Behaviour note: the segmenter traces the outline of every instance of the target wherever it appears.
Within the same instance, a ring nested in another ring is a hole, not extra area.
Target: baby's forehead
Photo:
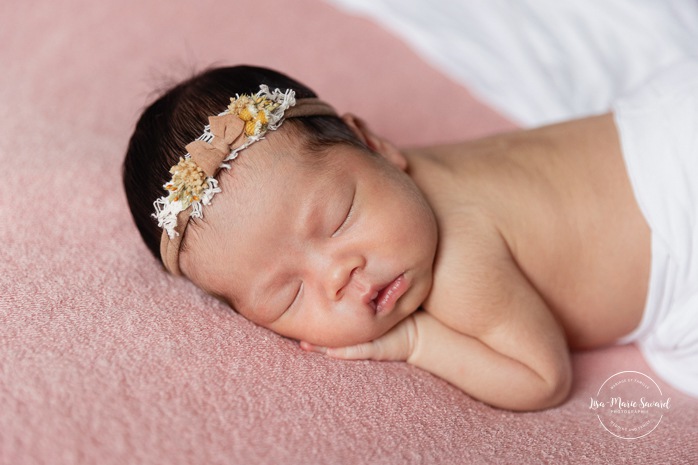
[[[203,237],[210,236],[214,241],[225,240],[232,234],[236,234],[240,224],[257,223],[272,216],[278,204],[293,208],[293,202],[302,202],[304,197],[322,191],[328,195],[352,178],[349,172],[356,170],[356,164],[365,165],[358,160],[371,155],[345,144],[327,145],[321,150],[313,149],[299,130],[288,125],[266,135],[264,139],[240,152],[236,159],[229,162],[230,169],[222,169],[217,177],[221,191],[203,210],[203,220],[194,222],[201,227]],[[213,234],[205,232],[209,229]]]
[[[342,164],[334,162],[339,158],[330,153],[321,154],[305,152],[300,144],[285,144],[278,140],[254,145],[247,149],[231,162],[229,170],[221,170],[218,175],[218,182],[221,190],[208,206],[203,207],[203,220],[196,223],[204,230],[211,229],[214,233],[216,240],[225,240],[229,235],[221,232],[236,233],[240,226],[273,222],[274,216],[287,210],[292,210],[310,196],[315,196],[320,192],[326,195],[349,179],[342,174]]]
[[[243,188],[248,188],[255,192],[259,192],[282,185],[285,189],[294,190],[304,187],[309,183],[314,184],[323,182],[327,176],[337,175],[341,171],[347,168],[344,153],[345,148],[340,145],[324,147],[321,151],[308,147],[304,138],[296,134],[277,131],[269,136],[261,143],[256,144],[243,151],[230,165],[230,170],[220,170],[219,181],[223,193],[226,189],[233,191]]]

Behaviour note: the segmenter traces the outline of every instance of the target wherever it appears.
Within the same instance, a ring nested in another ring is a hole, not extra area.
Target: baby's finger
[[[300,346],[303,350],[320,353],[324,354],[327,352],[327,348],[325,347],[314,345],[305,341],[300,341]]]
[[[373,341],[352,346],[333,348],[328,348],[326,352],[328,356],[341,359],[350,360],[359,360],[372,359],[376,354],[376,349]]]

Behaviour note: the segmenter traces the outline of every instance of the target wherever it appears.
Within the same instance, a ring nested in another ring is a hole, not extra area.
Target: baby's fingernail
[[[324,348],[326,349],[322,352],[326,355],[330,357],[334,357],[336,354],[336,349],[328,348]]]

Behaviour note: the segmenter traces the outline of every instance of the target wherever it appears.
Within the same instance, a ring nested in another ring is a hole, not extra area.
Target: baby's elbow
[[[507,405],[500,405],[500,407],[516,411],[539,411],[555,407],[563,403],[567,398],[571,389],[572,379],[571,373],[564,371],[545,377],[539,375],[537,381],[530,384],[527,389],[520,390],[521,395]]]
[[[567,369],[561,369],[544,380],[543,386],[538,397],[535,400],[534,405],[530,410],[542,410],[555,407],[563,403],[568,397],[571,389],[572,381],[572,377],[571,370]]]
[[[550,408],[555,407],[563,403],[568,397],[571,390],[572,380],[571,374],[566,374],[554,380],[550,388],[547,404],[544,408]]]

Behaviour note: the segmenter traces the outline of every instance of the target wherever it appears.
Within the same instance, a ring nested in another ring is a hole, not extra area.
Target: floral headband
[[[203,218],[202,206],[210,204],[213,197],[221,191],[216,176],[222,168],[231,169],[227,162],[235,159],[241,151],[263,138],[267,132],[278,129],[285,119],[306,116],[337,115],[332,107],[316,98],[295,99],[295,92],[289,89],[285,93],[276,88],[273,92],[265,85],[260,85],[260,91],[253,95],[237,95],[225,111],[216,116],[209,117],[209,125],[205,126],[203,134],[196,140],[186,146],[187,154],[180,158],[178,163],[171,168],[172,179],[163,186],[169,193],[154,202],[155,211],[153,215],[158,221],[158,226],[163,228],[160,247],[160,253],[166,269],[174,275],[182,275],[179,265],[179,252],[184,232],[191,217]]]

